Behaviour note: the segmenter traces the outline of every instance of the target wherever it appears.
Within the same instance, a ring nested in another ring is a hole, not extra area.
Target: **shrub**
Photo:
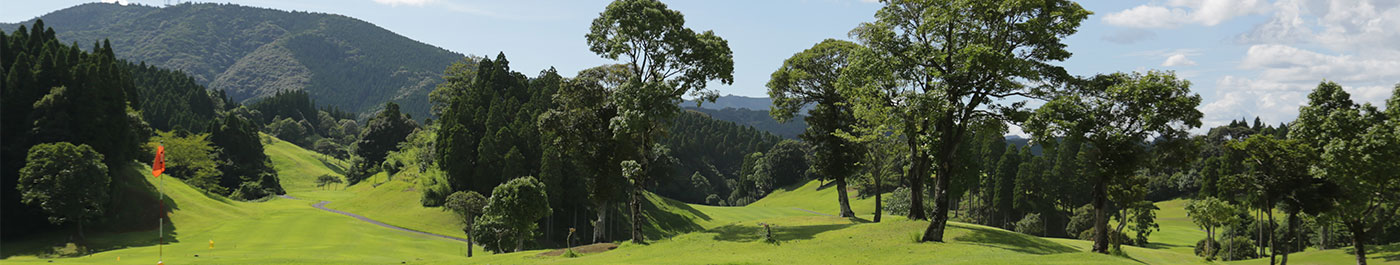
[[[723,201],[718,195],[714,194],[710,194],[705,198],[705,203],[708,205],[720,205]]]
[[[1197,242],[1194,249],[1194,253],[1198,256],[1204,257],[1208,260],[1213,260],[1215,254],[1219,253],[1220,247],[1220,242],[1213,240],[1206,238],[1208,239],[1202,239]],[[1208,241],[1211,245],[1211,252],[1207,253],[1205,247]]]
[[[1113,229],[1109,229],[1108,234],[1111,243],[1115,239],[1124,244],[1128,245],[1132,245],[1133,241],[1125,234]],[[1091,228],[1083,231],[1079,234],[1078,239],[1092,241],[1093,239],[1095,228]]]
[[[1087,231],[1093,228],[1094,213],[1092,205],[1087,204],[1075,209],[1066,227],[1066,232],[1070,235],[1081,235],[1085,231]]]
[[[1241,236],[1237,236],[1222,243],[1221,249],[1217,252],[1217,256],[1226,261],[1251,259],[1258,258],[1258,252],[1255,246],[1254,241],[1246,237]]]
[[[888,196],[884,196],[884,207],[887,213],[898,216],[905,216],[909,215],[910,203],[909,199],[910,195],[910,190],[906,187],[901,187],[896,189],[890,194]],[[931,198],[925,198],[924,203],[924,209],[927,215],[932,210],[932,202]]]
[[[1015,223],[1015,231],[1025,234],[1037,236],[1044,236],[1045,232],[1045,225],[1038,213],[1031,213],[1025,215],[1021,220]]]

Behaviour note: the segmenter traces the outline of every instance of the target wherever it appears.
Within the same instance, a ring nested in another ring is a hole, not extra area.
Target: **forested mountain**
[[[733,95],[727,95],[716,98],[715,102],[705,102],[697,108],[711,109],[718,110],[728,108],[756,110],[757,111],[768,111],[773,102],[770,98],[758,97],[749,97]],[[681,107],[696,107],[696,102],[691,100],[687,100],[682,103]]]
[[[225,4],[181,4],[164,7],[89,3],[53,12],[39,17],[56,30],[59,42],[87,44],[109,38],[117,58],[188,73],[197,83],[215,90],[225,90],[234,101],[247,102],[285,90],[306,90],[320,106],[333,106],[365,116],[389,101],[398,102],[408,114],[421,118],[429,117],[428,93],[439,83],[442,69],[466,56],[404,37],[364,21],[340,15],[285,11]],[[0,24],[0,28],[11,32],[20,25],[33,25],[32,20],[14,24]]]
[[[785,123],[781,123],[774,119],[772,117],[767,109],[762,109],[758,110],[727,107],[722,109],[696,108],[691,105],[684,105],[685,109],[694,111],[705,114],[714,119],[733,122],[740,125],[750,126],[756,129],[777,135],[787,139],[794,139],[806,129],[806,122],[802,117],[798,117],[791,119]]]

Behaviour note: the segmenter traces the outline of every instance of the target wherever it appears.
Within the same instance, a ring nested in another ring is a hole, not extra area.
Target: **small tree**
[[[526,176],[511,180],[494,188],[491,196],[482,211],[483,215],[479,218],[493,219],[500,222],[510,233],[514,234],[516,241],[515,251],[522,251],[524,241],[536,227],[536,221],[549,215],[552,211],[548,204],[548,196],[545,191],[545,185],[531,176]]]
[[[1206,230],[1207,234],[1206,255],[1208,260],[1213,259],[1215,251],[1212,247],[1215,241],[1216,228],[1218,227],[1230,224],[1237,216],[1235,207],[1227,202],[1211,197],[1206,198],[1190,202],[1185,208],[1189,217],[1197,225]]]
[[[445,210],[449,210],[455,213],[459,219],[463,222],[464,226],[463,230],[467,235],[468,249],[467,256],[472,257],[472,234],[475,217],[482,213],[487,203],[487,199],[479,193],[474,191],[457,191],[447,197],[446,201],[443,206]]]
[[[105,206],[110,198],[107,191],[111,181],[107,167],[103,162],[103,156],[87,145],[75,146],[67,141],[35,145],[29,149],[26,164],[21,170],[16,188],[20,192],[21,202],[37,206],[50,215],[49,221],[57,226],[66,223],[76,223],[79,240],[85,238],[81,224],[89,219],[102,215]]]
[[[333,175],[326,174],[320,176],[315,180],[317,187],[324,187],[333,184],[338,184],[343,182],[340,178]]]

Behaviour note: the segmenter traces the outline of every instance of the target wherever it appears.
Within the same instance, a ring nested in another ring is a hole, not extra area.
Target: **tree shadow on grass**
[[[131,166],[112,171],[110,202],[103,217],[85,224],[86,241],[82,243],[93,253],[135,247],[154,246],[161,242],[159,235],[155,230],[163,226],[165,233],[165,243],[175,243],[176,227],[168,218],[161,219],[180,207],[170,197],[164,197],[164,208],[161,203],[162,198],[156,186],[146,178],[151,177],[138,169],[146,165],[132,162]],[[52,231],[47,231],[23,238],[6,240],[0,248],[0,259],[16,256],[48,256],[54,254],[56,249],[76,240],[76,226],[72,224],[65,224]]]
[[[1052,254],[1078,252],[1074,248],[1039,238],[1029,236],[1007,231],[1003,231],[985,227],[956,224],[951,223],[947,225],[967,230],[967,234],[959,236],[953,239],[960,241],[991,247],[999,248],[1023,253],[1034,254]]]
[[[707,220],[713,219],[708,215],[685,203],[660,197],[653,194],[646,194],[650,199],[643,202],[643,208],[647,223],[643,230],[644,235],[649,238],[663,238],[685,233],[704,230],[694,219]],[[662,209],[662,207],[679,210],[679,212]],[[661,205],[655,203],[660,201]]]
[[[326,158],[321,156],[325,154],[316,154],[316,159],[324,166],[333,172],[337,174],[342,176],[346,174],[346,168],[342,167],[340,164],[331,162]]]
[[[1182,244],[1172,244],[1157,242],[1150,242],[1144,247],[1151,249],[1163,249],[1174,248],[1189,247],[1194,248],[1194,246],[1190,246]]]
[[[1400,261],[1400,243],[1395,243],[1393,244],[1376,246],[1366,249],[1371,253],[1375,253],[1377,258],[1380,258],[1388,262],[1395,261]]]
[[[842,229],[855,225],[853,222],[848,224],[811,225],[795,226],[783,226],[779,224],[771,227],[774,234],[774,238],[779,242],[797,240],[807,240],[812,239],[818,234],[825,232]],[[764,240],[763,236],[765,232],[763,226],[751,226],[731,224],[709,230],[707,231],[716,233],[714,239],[719,241],[742,242],[750,242]]]

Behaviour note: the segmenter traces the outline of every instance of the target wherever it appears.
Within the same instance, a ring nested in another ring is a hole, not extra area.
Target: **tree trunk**
[[[1276,233],[1275,220],[1272,214],[1272,208],[1267,206],[1272,205],[1272,201],[1268,199],[1268,194],[1266,194],[1265,208],[1264,211],[1267,216],[1267,220],[1266,227],[1268,243],[1270,251],[1270,265],[1276,264],[1276,257],[1278,254],[1278,243],[1276,239]]]
[[[468,225],[468,228],[464,229],[467,235],[467,244],[468,242],[467,254],[468,258],[473,256],[473,244],[472,233],[471,229],[472,225]]]
[[[882,211],[882,192],[880,183],[880,177],[875,177],[875,208],[874,213],[873,222],[879,223],[881,221]]]
[[[927,176],[925,166],[927,159],[923,152],[919,150],[916,139],[917,135],[907,134],[907,144],[910,150],[910,157],[911,167],[906,173],[906,179],[910,186],[910,203],[908,217],[911,220],[927,220],[923,205],[923,184],[922,177]]]
[[[1364,224],[1360,221],[1349,221],[1347,224],[1348,228],[1352,233],[1352,238],[1357,265],[1367,265],[1365,244],[1366,240],[1366,233]]]
[[[1116,230],[1119,234],[1123,234],[1123,232],[1126,226],[1128,215],[1128,207],[1125,205],[1123,205],[1120,215],[1120,221]],[[1118,236],[1112,236],[1113,248],[1121,250],[1121,247],[1123,238],[1119,238]]]
[[[84,223],[80,220],[76,222],[75,222],[77,226],[78,238],[77,243],[80,243],[85,242],[85,236],[83,230],[82,223]]]
[[[1297,213],[1289,213],[1288,218],[1288,235],[1287,239],[1291,241],[1298,241],[1297,229],[1298,223]],[[1280,265],[1286,265],[1288,261],[1288,254],[1292,251],[1294,245],[1284,244],[1288,246],[1283,252]],[[1301,251],[1301,247],[1297,249]]]
[[[1108,253],[1107,218],[1105,210],[1107,193],[1106,193],[1107,177],[1100,175],[1098,181],[1094,184],[1093,191],[1093,198],[1092,203],[1095,212],[1094,235],[1094,243],[1091,251],[1106,254]]]
[[[632,230],[631,234],[633,243],[638,244],[644,243],[642,231],[641,204],[641,196],[642,191],[640,185],[633,188],[631,196],[631,200],[630,204],[632,224]]]
[[[1215,237],[1215,229],[1212,227],[1208,227],[1207,230],[1208,236],[1207,241],[1205,245],[1205,253],[1208,261],[1213,259],[1216,250],[1212,247],[1215,245],[1211,242],[1216,242]]]
[[[1324,221],[1319,220],[1320,225],[1322,226],[1322,230],[1320,233],[1319,250],[1326,250],[1328,246],[1328,240],[1329,242],[1331,224]]]
[[[933,189],[933,197],[934,203],[930,225],[926,230],[922,238],[922,242],[943,242],[943,237],[948,219],[947,205],[949,200],[947,193],[950,175],[948,162],[949,158],[940,158],[941,162],[936,170],[937,175],[935,179],[935,185]]]
[[[602,243],[607,241],[606,230],[607,232],[607,211],[608,207],[607,202],[599,202],[597,205],[597,219],[594,224],[593,243]]]
[[[839,176],[835,178],[838,190],[838,200],[840,208],[839,217],[854,217],[854,214],[850,207],[848,195],[847,188],[846,178],[843,176]]]
[[[520,231],[520,232],[517,236],[517,240],[515,248],[512,252],[519,252],[523,250],[523,242],[525,237],[526,231]]]

